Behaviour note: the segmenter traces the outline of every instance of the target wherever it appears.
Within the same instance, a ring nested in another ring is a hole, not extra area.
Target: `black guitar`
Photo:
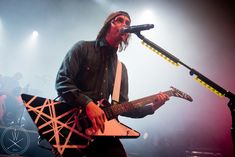
[[[154,102],[157,94],[146,97],[132,101],[120,104],[116,104],[112,105],[105,100],[100,100],[98,104],[99,104],[100,108],[105,112],[107,119],[105,123],[105,129],[103,133],[101,131],[93,132],[91,123],[89,119],[83,111],[71,105],[64,102],[56,101],[49,99],[31,95],[25,94],[21,95],[25,106],[29,114],[36,125],[38,129],[40,135],[46,139],[60,155],[64,154],[68,151],[76,151],[77,153],[82,152],[82,149],[87,147],[96,137],[108,136],[112,136],[126,138],[137,138],[141,134],[121,123],[117,119],[118,115],[120,115],[125,112],[130,111],[143,106],[150,103]],[[185,99],[189,101],[193,101],[191,97],[185,93],[171,86],[172,89],[163,93],[167,94],[169,97],[173,96]]]

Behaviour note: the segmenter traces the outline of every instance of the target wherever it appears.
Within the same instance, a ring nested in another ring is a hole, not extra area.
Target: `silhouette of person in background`
[[[22,87],[20,85],[20,80],[21,80],[23,76],[20,72],[16,72],[12,77],[6,76],[1,76],[0,87],[1,103],[3,114],[2,120],[5,125],[9,125],[19,123],[19,119],[21,118],[23,110],[22,101],[20,95],[22,91]]]

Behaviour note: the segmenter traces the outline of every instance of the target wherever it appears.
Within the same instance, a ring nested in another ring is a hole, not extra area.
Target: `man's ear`
[[[112,28],[116,27],[116,25],[114,21],[112,20],[110,23],[110,25],[108,29],[108,31]]]
[[[113,19],[110,24],[111,26],[115,24]]]

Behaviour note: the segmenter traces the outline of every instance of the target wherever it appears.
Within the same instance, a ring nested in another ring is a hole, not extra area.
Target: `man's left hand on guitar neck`
[[[157,94],[156,98],[152,105],[153,111],[155,111],[160,107],[168,100],[169,100],[169,96],[167,94],[160,92],[161,93]]]

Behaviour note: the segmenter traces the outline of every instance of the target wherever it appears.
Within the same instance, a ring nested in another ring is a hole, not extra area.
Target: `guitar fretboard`
[[[116,104],[111,106],[111,109],[114,117],[115,117],[125,112],[133,110],[141,107],[147,104],[149,104],[155,101],[158,94],[154,94],[154,95],[149,96],[139,99],[133,101],[127,102],[120,104]],[[174,92],[171,90],[163,92],[163,93],[167,94],[170,98],[170,96],[174,96]]]

